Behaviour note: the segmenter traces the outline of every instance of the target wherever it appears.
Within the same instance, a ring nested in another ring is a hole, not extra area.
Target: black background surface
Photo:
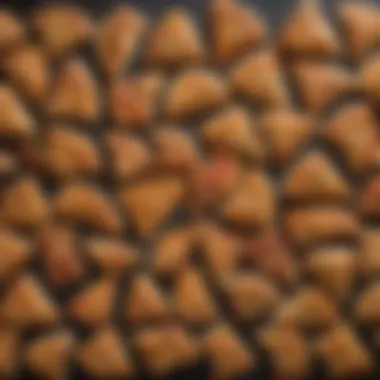
[[[170,7],[175,6],[182,6],[191,11],[196,18],[203,24],[205,20],[205,13],[208,2],[207,0],[94,0],[78,0],[76,1],[66,1],[83,7],[92,13],[96,17],[100,17],[117,5],[123,3],[133,4],[138,8],[144,11],[154,19],[160,16],[161,13]],[[246,0],[245,2],[252,5],[255,9],[262,13],[274,32],[280,28],[296,5],[300,0]],[[0,0],[0,6],[6,6],[23,14],[27,14],[31,10],[37,6],[45,4],[61,3],[63,0]],[[258,352],[259,369],[254,373],[235,380],[268,380],[272,378],[268,359],[263,352]],[[187,369],[163,379],[194,380],[199,380],[208,379],[208,367],[201,365],[199,367]],[[88,377],[77,368],[74,368],[69,379],[76,380],[84,380]],[[321,0],[324,4],[330,16],[334,5],[347,0]],[[327,379],[326,375],[321,369],[316,368],[313,374],[308,380]],[[28,373],[22,373],[18,380],[39,380],[39,378],[35,377]],[[359,380],[380,380],[380,370],[377,370],[373,375]],[[151,379],[148,377],[139,377],[139,380]],[[380,359],[376,365],[380,368]],[[379,4],[380,0],[372,0]]]
[[[68,2],[80,5],[96,13],[101,15],[110,8],[116,5],[124,2],[136,5],[141,9],[153,16],[159,15],[164,10],[173,5],[185,6],[199,15],[202,16],[207,5],[207,0],[75,0],[77,1],[72,0]],[[283,19],[284,15],[288,10],[292,9],[294,5],[298,0],[247,0],[248,2],[253,4],[257,9],[262,10],[269,20],[276,25]],[[6,4],[21,10],[22,9],[26,10],[40,4],[45,4],[59,2],[63,2],[59,0],[0,0],[0,4]],[[331,2],[331,0],[323,0],[327,2]]]

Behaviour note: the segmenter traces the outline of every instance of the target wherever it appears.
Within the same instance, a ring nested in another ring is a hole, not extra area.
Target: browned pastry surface
[[[0,10],[0,378],[17,378],[25,373],[45,380],[70,380],[76,372],[95,380],[160,378],[207,364],[204,379],[234,380],[253,372],[261,374],[267,365],[274,380],[299,380],[313,378],[322,370],[323,378],[344,379],[354,375],[361,379],[373,371],[380,354],[379,335],[380,311],[380,142],[379,138],[380,68],[380,8],[361,0],[338,1],[332,12],[326,12],[317,0],[301,0],[276,33],[271,31],[263,15],[240,0],[208,0],[205,28],[186,8],[174,6],[153,20],[130,5],[119,5],[99,20],[73,5],[44,5],[22,18],[8,10]]]

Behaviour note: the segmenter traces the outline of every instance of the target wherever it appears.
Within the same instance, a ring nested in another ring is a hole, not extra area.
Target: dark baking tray
[[[197,19],[201,24],[205,24],[205,17],[208,0],[106,0],[73,0],[64,2],[69,3],[73,3],[82,7],[87,10],[96,17],[102,17],[109,10],[120,4],[124,3],[131,4],[147,13],[152,19],[156,19],[159,15],[167,9],[173,6],[182,6],[189,10]],[[278,30],[299,1],[304,0],[245,0],[246,3],[250,4],[257,10],[262,13],[274,33]],[[25,14],[37,7],[44,4],[62,3],[62,0],[0,0],[0,6],[5,6],[10,8],[21,14]],[[196,380],[209,379],[209,375],[207,364],[199,364],[196,368],[190,368],[160,379]],[[255,372],[239,378],[235,380],[261,380],[272,379],[269,360],[265,353],[258,351],[258,357],[259,363],[258,368]],[[333,9],[335,4],[346,0],[321,0],[332,19],[335,17]],[[328,379],[328,377],[321,368],[315,368],[314,373],[306,380]],[[84,380],[88,378],[79,368],[73,368],[70,379],[75,380]],[[377,369],[372,375],[364,378],[360,378],[360,380],[380,379],[380,359],[377,355]],[[19,375],[19,380],[39,380],[39,378],[25,372]],[[153,379],[147,375],[138,376],[138,380]],[[241,331],[245,336],[249,331]],[[380,0],[372,0],[379,4]]]

